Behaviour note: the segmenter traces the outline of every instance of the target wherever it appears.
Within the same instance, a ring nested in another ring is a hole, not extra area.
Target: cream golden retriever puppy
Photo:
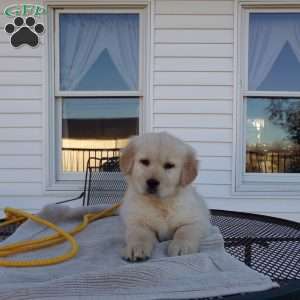
[[[173,256],[189,254],[197,252],[202,239],[207,235],[210,227],[209,212],[204,202],[191,185],[197,174],[197,161],[193,149],[188,145],[167,133],[148,133],[142,136],[135,137],[130,140],[128,145],[122,152],[120,163],[121,170],[126,176],[128,187],[119,213],[125,225],[125,239],[126,245],[122,254],[123,258],[130,261],[140,261],[150,258],[153,249],[157,241],[170,240],[168,247],[168,255]]]

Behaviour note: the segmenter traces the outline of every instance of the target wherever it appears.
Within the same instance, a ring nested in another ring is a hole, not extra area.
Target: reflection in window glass
[[[87,98],[69,98],[63,100],[62,140],[62,168],[64,172],[77,172],[84,171],[88,157],[97,157],[101,159],[103,168],[114,164],[118,165],[120,153],[120,149],[126,145],[128,138],[133,135],[137,135],[139,130],[139,102],[138,98],[124,98],[120,99],[112,98],[91,99]]]
[[[300,99],[296,99],[260,98],[248,98],[246,103],[247,109],[246,147],[246,172],[271,173],[300,173]]]
[[[60,18],[60,89],[65,91],[82,90],[101,91],[105,90],[116,91],[130,91],[138,89],[138,78],[139,74],[138,70],[139,52],[139,15],[131,13],[127,14],[68,14],[61,13]]]
[[[275,91],[300,91],[300,42],[299,38],[300,34],[300,13],[250,13],[249,28],[249,51],[248,64],[249,68],[248,73],[249,80],[248,89],[251,90],[264,91],[268,90]]]

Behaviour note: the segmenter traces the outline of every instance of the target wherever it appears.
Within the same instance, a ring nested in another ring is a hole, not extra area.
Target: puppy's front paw
[[[190,254],[198,252],[198,248],[192,243],[186,240],[171,240],[168,247],[168,255],[171,256],[177,256]]]
[[[128,261],[134,262],[138,262],[147,260],[150,258],[151,254],[151,247],[143,243],[138,243],[134,244],[129,244],[123,248],[122,258]]]

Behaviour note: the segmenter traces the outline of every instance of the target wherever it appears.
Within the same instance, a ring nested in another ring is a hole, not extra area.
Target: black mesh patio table
[[[212,214],[211,220],[213,224],[219,227],[224,238],[226,251],[253,269],[270,277],[280,284],[280,288],[273,289],[269,291],[232,296],[223,298],[232,300],[236,299],[277,299],[279,300],[300,299],[300,223],[267,216],[247,213],[217,210],[211,210]]]
[[[248,213],[217,210],[211,210],[211,220],[214,225],[218,226],[221,231],[224,238],[226,251],[253,269],[270,277],[280,284],[280,288],[275,288],[271,290],[263,292],[250,293],[242,295],[228,296],[222,298],[228,300],[248,299],[263,300],[271,299],[282,300],[300,300],[300,223],[290,221],[272,217]],[[103,162],[97,158],[90,158],[87,164],[84,188],[83,193],[78,197],[68,200],[60,202],[61,203],[82,199],[82,205],[88,205],[104,204],[111,205],[121,200],[126,189],[126,181],[119,171],[118,162],[117,160]],[[17,226],[11,225],[4,228],[0,228],[0,240],[5,238],[14,232]]]

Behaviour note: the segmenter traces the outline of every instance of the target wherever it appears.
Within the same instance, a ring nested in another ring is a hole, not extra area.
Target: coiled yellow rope
[[[8,220],[0,224],[1,227],[16,223],[21,223],[28,219],[48,227],[57,232],[56,234],[51,235],[35,240],[31,240],[23,241],[0,247],[0,257],[7,257],[16,254],[44,248],[64,242],[66,239],[71,245],[71,249],[67,252],[61,255],[52,258],[28,260],[29,261],[7,260],[0,259],[0,266],[9,267],[28,267],[43,266],[61,263],[74,257],[79,252],[79,246],[74,237],[73,236],[81,231],[90,223],[96,220],[114,215],[121,204],[117,204],[109,208],[96,213],[92,213],[84,215],[82,223],[78,225],[70,231],[67,232],[58,226],[36,215],[31,214],[18,209],[10,208],[5,208],[5,212]]]

